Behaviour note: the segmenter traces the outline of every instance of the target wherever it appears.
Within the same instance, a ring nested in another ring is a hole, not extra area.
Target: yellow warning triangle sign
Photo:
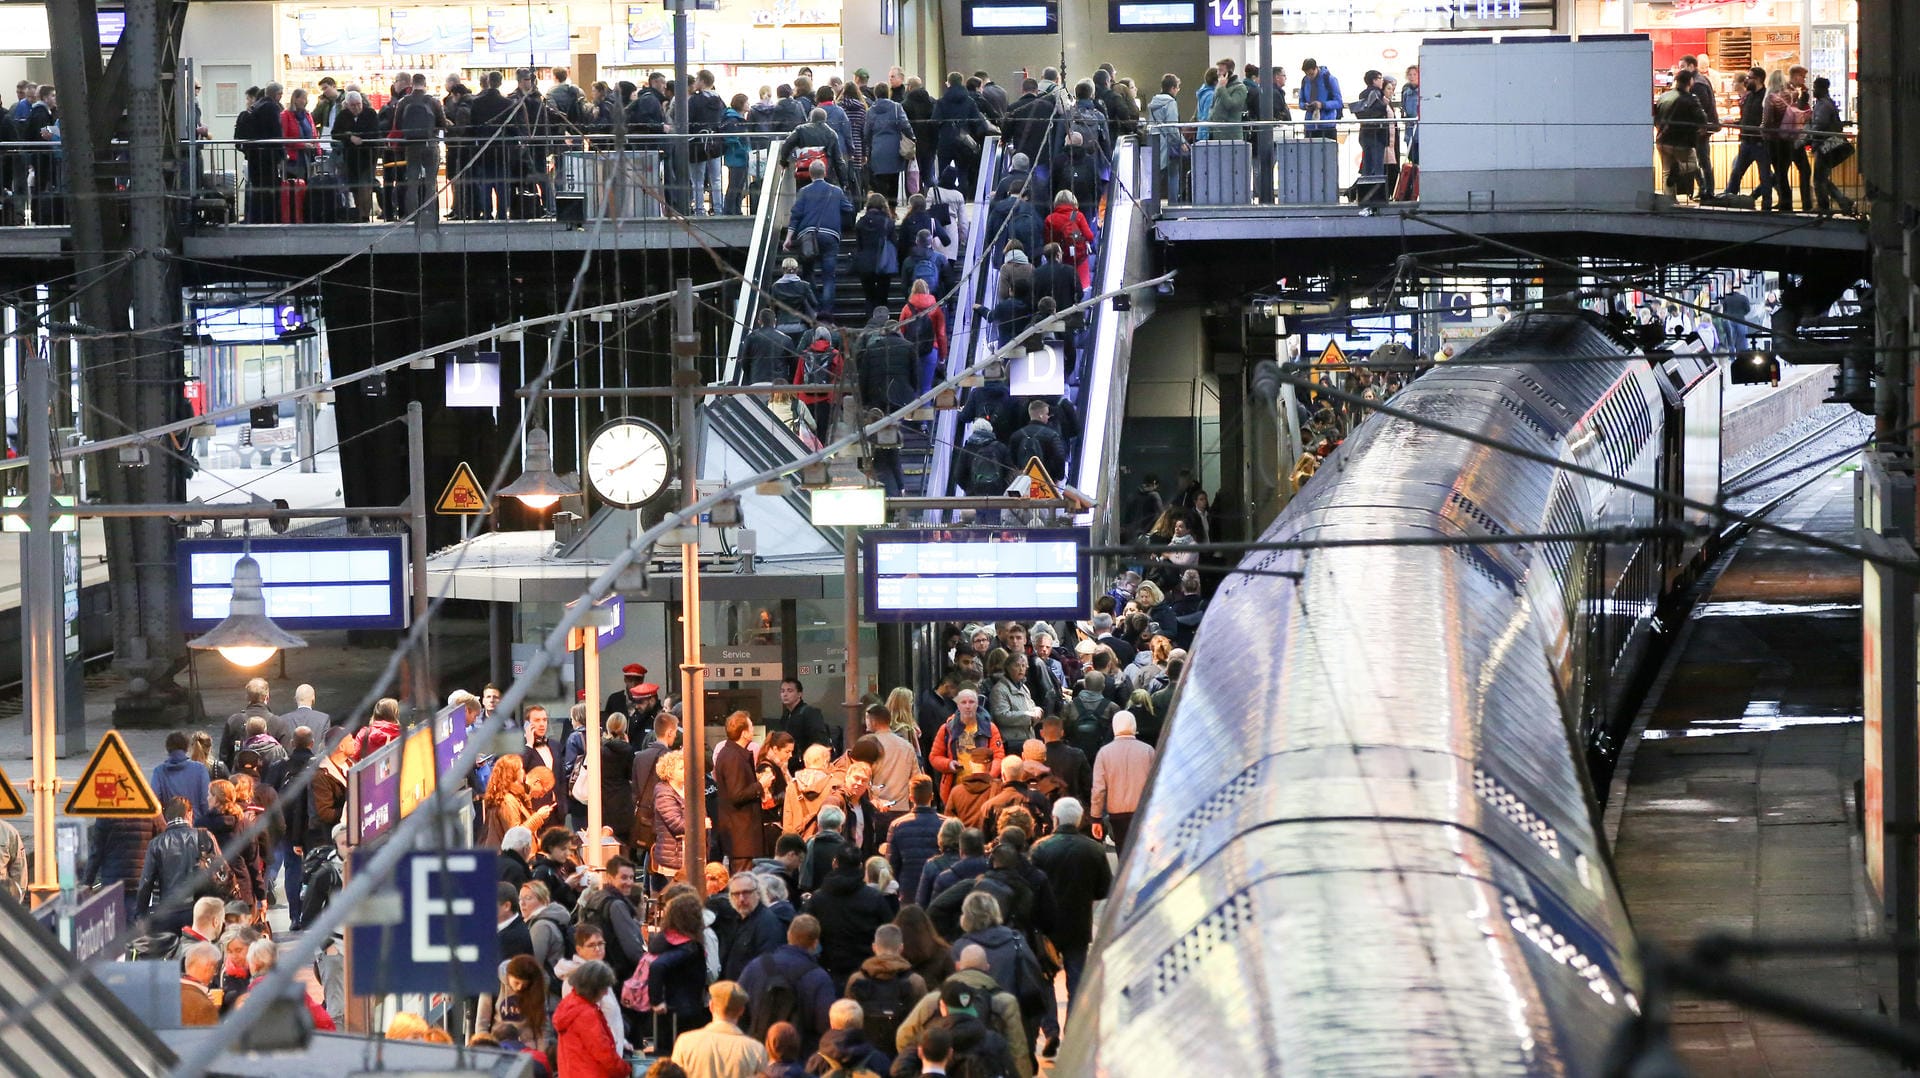
[[[0,817],[26,815],[26,806],[6,776],[4,770],[0,770]]]
[[[114,817],[142,817],[160,814],[161,806],[118,730],[108,730],[102,738],[66,803],[65,814],[75,816]]]
[[[1346,368],[1349,362],[1348,358],[1337,342],[1330,340],[1314,363],[1313,380],[1323,380],[1332,369]]]
[[[1037,456],[1032,456],[1021,473],[1031,480],[1027,493],[1027,499],[1046,500],[1058,499],[1060,495],[1057,485]]]
[[[463,461],[458,463],[456,469],[435,505],[435,513],[443,515],[483,515],[489,512],[489,506],[483,488],[469,465]]]

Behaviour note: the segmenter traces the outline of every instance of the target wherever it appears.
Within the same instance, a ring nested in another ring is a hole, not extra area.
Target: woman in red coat
[[[1064,259],[1075,267],[1082,291],[1088,290],[1090,284],[1093,231],[1086,217],[1079,211],[1077,198],[1072,191],[1063,190],[1055,197],[1054,210],[1045,221],[1047,242],[1060,244]]]
[[[631,1068],[617,1053],[611,1031],[598,1002],[614,985],[614,971],[602,961],[588,961],[575,968],[566,978],[573,990],[565,995],[554,1015],[553,1024],[558,1034],[558,1078],[630,1078]]]
[[[304,223],[306,219],[306,178],[319,147],[315,125],[308,109],[307,92],[299,87],[291,92],[289,106],[280,113],[281,137],[288,140],[299,140],[285,144],[286,162],[284,172],[286,183],[281,192],[281,222]]]

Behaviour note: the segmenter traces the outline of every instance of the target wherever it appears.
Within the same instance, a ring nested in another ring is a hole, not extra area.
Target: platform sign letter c
[[[414,962],[478,961],[480,948],[472,944],[462,944],[452,947],[433,941],[432,922],[437,917],[461,918],[472,915],[477,908],[471,897],[436,897],[435,873],[472,873],[477,867],[477,861],[472,855],[456,855],[438,859],[421,857],[412,860],[411,899],[411,948]]]

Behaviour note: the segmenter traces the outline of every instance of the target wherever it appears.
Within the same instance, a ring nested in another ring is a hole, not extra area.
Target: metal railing
[[[752,213],[748,176],[753,158],[779,135],[745,131],[729,135],[628,135],[623,149],[613,135],[574,135],[535,139],[445,134],[429,142],[370,136],[355,144],[343,139],[193,140],[183,143],[183,157],[192,165],[181,170],[192,221],[201,225],[342,223],[401,220],[416,212],[423,192],[433,199],[434,217],[447,221],[512,221],[568,217],[568,199],[580,198],[580,221],[603,215],[622,220],[668,217],[673,145],[681,140],[694,143],[694,161],[684,185],[691,198],[675,212],[691,216],[727,216],[729,183],[742,195],[736,216]],[[729,166],[725,159],[727,138],[745,141],[749,164]],[[607,196],[609,172],[614,180],[612,197]]]
[[[943,368],[935,379],[951,377],[975,363],[976,342],[984,336],[976,311],[984,288],[992,284],[987,248],[986,224],[993,191],[1008,159],[1000,136],[989,136],[982,144],[975,189],[971,197],[972,216],[961,249],[961,282],[953,303],[954,312],[950,328],[948,354],[940,357]],[[925,493],[939,496],[953,493],[955,452],[966,436],[959,428],[959,410],[940,410],[935,421]]]

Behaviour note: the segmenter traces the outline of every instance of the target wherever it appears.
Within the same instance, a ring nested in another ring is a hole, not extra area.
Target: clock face
[[[592,436],[585,463],[585,472],[594,489],[605,501],[623,508],[633,508],[653,499],[663,490],[673,469],[672,453],[664,434],[657,426],[644,420],[624,418],[611,421]]]

